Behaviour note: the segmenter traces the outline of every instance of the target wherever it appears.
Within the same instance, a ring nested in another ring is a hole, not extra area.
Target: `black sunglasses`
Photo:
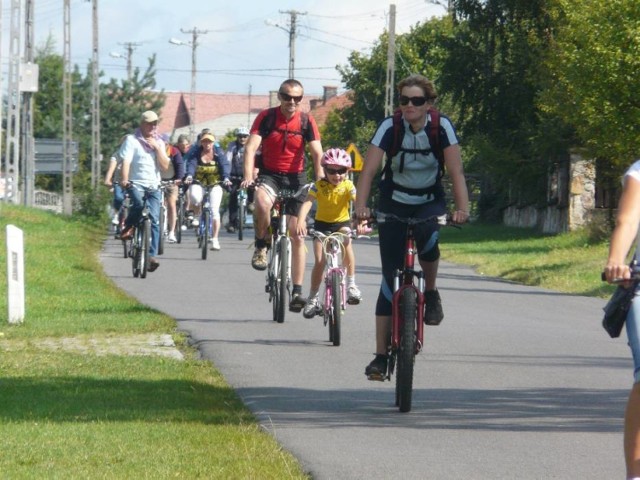
[[[341,174],[346,174],[347,170],[348,169],[334,169],[326,167],[325,166],[325,170],[327,174],[334,174],[334,175],[338,174],[343,175]]]
[[[410,101],[414,106],[420,106],[424,105],[427,101],[427,98],[423,96],[421,97],[417,96],[413,97],[409,97],[402,95],[399,97],[399,101],[400,105],[405,106],[409,104]]]
[[[282,100],[286,102],[290,102],[292,99],[297,104],[301,102],[303,98],[303,95],[296,96],[292,96],[288,94],[283,92],[279,92],[279,94]]]

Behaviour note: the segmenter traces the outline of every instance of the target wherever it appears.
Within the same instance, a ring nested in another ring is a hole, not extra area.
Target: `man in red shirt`
[[[314,119],[307,114],[302,114],[298,108],[303,96],[303,85],[295,79],[287,79],[281,85],[278,92],[280,106],[262,111],[256,118],[250,131],[250,137],[245,147],[243,189],[256,182],[254,205],[255,250],[252,259],[252,267],[257,270],[265,270],[267,266],[267,233],[270,220],[270,212],[277,194],[282,188],[296,190],[307,183],[305,167],[305,146],[309,145],[309,150],[313,163],[316,180],[322,178],[321,158],[323,154],[318,127]],[[292,278],[293,282],[292,299],[289,306],[290,311],[299,312],[304,307],[305,299],[301,291],[304,274],[305,260],[304,239],[296,234],[297,214],[302,201],[292,202],[288,212],[289,218],[288,227],[292,242]],[[256,151],[261,146],[261,159],[257,180],[254,173]]]

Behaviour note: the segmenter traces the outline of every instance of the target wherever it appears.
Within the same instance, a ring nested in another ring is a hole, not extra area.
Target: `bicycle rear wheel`
[[[140,263],[139,267],[140,271],[140,278],[146,278],[147,273],[149,265],[149,251],[150,245],[151,227],[149,218],[144,218],[142,225],[140,257]]]
[[[334,271],[331,275],[331,304],[330,306],[331,312],[329,324],[330,334],[330,340],[334,346],[339,346],[341,342],[341,330],[342,308],[342,274],[338,271]]]
[[[287,287],[289,264],[288,237],[282,236],[279,241],[278,245],[279,267],[277,281],[277,290],[278,294],[277,303],[277,312],[276,321],[279,323],[283,323],[285,318],[285,313],[287,294]]]
[[[211,227],[211,219],[210,212],[207,208],[203,210],[202,220],[203,226],[201,240],[201,258],[205,261],[207,258],[208,246],[209,242]]]
[[[402,324],[400,330],[400,344],[397,352],[396,379],[396,404],[399,408],[400,412],[410,412],[412,404],[412,392],[413,374],[416,349],[416,333],[417,304],[416,291],[411,288],[406,288],[402,293],[400,300],[401,303],[400,308]]]

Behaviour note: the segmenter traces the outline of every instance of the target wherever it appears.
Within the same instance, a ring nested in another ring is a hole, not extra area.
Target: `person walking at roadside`
[[[251,128],[244,155],[244,174],[241,187],[246,188],[255,182],[254,209],[255,248],[251,263],[255,270],[265,270],[267,266],[267,250],[269,246],[267,236],[271,209],[280,190],[285,189],[297,190],[308,182],[305,167],[305,146],[308,145],[313,164],[316,180],[323,178],[321,159],[323,154],[318,127],[313,117],[300,111],[299,106],[304,94],[303,86],[298,80],[288,79],[281,83],[278,92],[279,106],[264,110],[258,114]],[[305,304],[305,299],[302,295],[302,286],[305,264],[304,238],[296,234],[297,216],[301,201],[290,201],[287,213],[289,217],[288,229],[292,239],[292,274],[293,288],[289,311],[300,312]],[[254,170],[256,152],[261,145],[262,159],[257,178]]]
[[[132,203],[121,237],[126,240],[132,237],[134,227],[139,221],[143,206],[143,195],[147,193],[147,202],[151,224],[151,240],[149,252],[149,271],[153,272],[158,268],[159,262],[156,257],[158,249],[160,236],[159,227],[160,201],[160,184],[161,172],[168,170],[170,161],[166,154],[166,148],[164,143],[157,133],[158,115],[154,112],[149,110],[144,112],[141,116],[139,127],[133,134],[127,136],[120,148],[118,154],[122,160],[122,174],[121,181],[123,188],[127,189]]]
[[[398,90],[401,116],[386,117],[379,125],[371,140],[357,185],[358,196],[355,203],[355,213],[360,222],[358,229],[362,229],[371,212],[367,205],[372,183],[386,152],[388,161],[383,170],[378,207],[379,212],[395,214],[400,217],[427,218],[446,214],[447,208],[441,179],[445,166],[452,183],[455,209],[452,215],[453,223],[465,223],[468,219],[468,194],[457,136],[450,120],[432,108],[436,95],[435,87],[425,76],[413,74],[398,83]],[[365,373],[370,380],[382,380],[386,374],[391,320],[394,272],[404,264],[404,240],[406,229],[393,222],[379,223],[379,245],[383,277],[376,307],[376,357],[366,368]],[[436,281],[440,253],[438,243],[438,223],[430,222],[415,226],[419,262],[425,276],[425,305],[424,320],[427,325],[438,325],[444,317]],[[436,120],[440,123],[437,132],[432,132],[431,127]]]
[[[616,218],[616,224],[611,237],[608,257],[604,270],[606,280],[610,283],[618,279],[631,279],[631,270],[627,258],[633,246],[635,259],[640,259],[640,244],[633,245],[638,237],[638,230],[640,223],[640,160],[636,160],[626,172],[623,178],[623,190],[619,203]],[[639,285],[636,289],[636,294],[626,318],[626,328],[628,340],[634,363],[634,382],[627,401],[624,424],[624,449],[627,477],[631,480],[640,480],[640,303],[636,302]],[[626,287],[632,288],[631,280]]]
[[[297,234],[303,237],[307,235],[306,218],[315,200],[317,204],[315,216],[314,229],[323,233],[330,232],[338,232],[349,233],[351,222],[349,207],[356,197],[356,190],[354,184],[346,177],[351,166],[351,158],[345,150],[333,148],[326,151],[322,158],[322,166],[324,170],[325,178],[317,181],[311,186],[307,197],[300,209],[297,222]],[[319,290],[325,266],[325,258],[322,243],[319,239],[314,239],[313,244],[315,261],[311,275],[311,284],[308,298],[302,314],[306,318],[312,318],[322,311],[319,302]],[[360,303],[361,293],[355,282],[355,259],[352,244],[349,237],[343,237],[344,253],[343,264],[347,272],[347,303],[354,305]]]
[[[175,184],[165,187],[165,204],[167,211],[167,243],[176,243],[177,241],[175,234],[177,211],[176,205],[178,197],[178,191],[185,175],[185,169],[181,151],[170,143],[168,135],[163,134],[162,138],[166,146],[166,153],[171,162],[168,170],[161,175],[162,180],[171,180]]]
[[[201,204],[204,196],[204,188],[211,186],[210,203],[212,214],[213,229],[211,241],[211,249],[216,251],[222,249],[219,242],[220,218],[220,207],[223,195],[223,187],[230,185],[229,176],[229,166],[225,155],[214,150],[215,137],[210,133],[204,133],[199,140],[200,145],[189,157],[187,161],[185,184],[189,185],[188,195],[190,199],[190,203],[196,210],[196,218],[202,208]],[[192,183],[194,179],[199,183]]]

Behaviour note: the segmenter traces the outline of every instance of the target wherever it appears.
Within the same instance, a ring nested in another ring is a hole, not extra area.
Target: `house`
[[[278,104],[277,91],[273,91],[266,95],[254,95],[230,93],[199,93],[195,95],[196,106],[194,128],[197,135],[203,128],[210,128],[217,137],[221,137],[241,126],[250,127],[259,112],[265,109]],[[159,132],[168,134],[173,142],[181,134],[190,134],[190,116],[191,94],[187,92],[164,92],[166,97],[165,105],[160,112]],[[301,104],[301,110],[311,112],[319,125],[323,125],[329,112],[336,108],[342,108],[352,102],[346,94],[337,95],[337,87],[324,87],[324,93],[322,97],[304,97]]]

